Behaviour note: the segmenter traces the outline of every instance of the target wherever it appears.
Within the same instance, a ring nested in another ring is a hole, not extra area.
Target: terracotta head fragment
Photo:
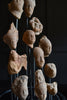
[[[44,36],[40,39],[39,46],[43,49],[44,53],[44,56],[47,57],[51,54],[52,50],[52,45],[50,40],[45,36]]]
[[[24,0],[24,10],[27,17],[31,17],[33,13],[34,9],[36,5],[36,4],[35,0]]]
[[[23,66],[24,67],[26,71],[27,69],[27,56],[25,54],[20,56],[21,55],[17,54],[15,50],[11,50],[9,58],[8,66],[8,70],[9,74],[16,74],[20,72]]]
[[[20,19],[23,12],[24,0],[13,0],[8,4],[8,8],[11,13],[17,18]]]
[[[13,22],[10,26],[10,28],[7,33],[7,34],[4,35],[3,40],[10,48],[11,49],[16,49],[18,40],[18,31],[15,27]]]
[[[30,25],[35,33],[35,35],[39,35],[42,31],[43,29],[43,25],[41,23],[38,18],[34,17],[29,21]]]
[[[35,58],[36,65],[40,68],[42,68],[43,67],[45,63],[44,54],[43,50],[39,47],[35,47],[33,53],[33,54]]]
[[[34,31],[30,30],[26,30],[23,35],[22,41],[23,40],[29,47],[33,48],[33,44],[34,44],[36,39]]]

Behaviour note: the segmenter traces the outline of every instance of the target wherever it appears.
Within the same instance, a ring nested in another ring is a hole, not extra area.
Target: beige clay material
[[[27,56],[25,54],[20,56],[20,55],[17,54],[15,50],[11,50],[9,58],[8,66],[8,70],[9,74],[16,74],[20,72],[22,68],[23,66],[26,71],[27,69]]]
[[[36,96],[40,99],[38,100],[46,100],[47,96],[47,86],[45,81],[44,76],[41,70],[37,70],[35,73],[35,92]]]
[[[36,7],[36,3],[35,0],[24,0],[24,11],[27,17],[31,17],[34,11],[35,5]]]
[[[16,17],[18,19],[20,19],[23,12],[24,0],[13,0],[8,4],[8,8],[12,15]]]
[[[43,26],[38,18],[34,17],[29,21],[30,25],[35,33],[35,35],[39,35],[43,30]]]
[[[7,34],[4,35],[3,40],[9,47],[11,49],[16,49],[18,40],[18,30],[15,28],[14,23],[11,23],[10,28],[7,33]]]
[[[45,36],[44,36],[40,39],[39,46],[43,49],[44,53],[44,56],[47,57],[51,54],[52,50],[52,44],[50,40]]]
[[[17,96],[22,100],[26,100],[26,99],[28,95],[28,85],[27,87],[28,81],[28,77],[26,75],[22,75],[22,76],[17,77],[12,84],[12,89],[13,93]]]
[[[55,78],[57,73],[56,65],[53,63],[47,63],[45,66],[44,72],[45,70],[45,75],[49,77],[50,78]]]
[[[44,54],[43,50],[39,47],[35,47],[33,51],[33,54],[35,58],[36,65],[40,68],[42,68],[43,67],[45,63]]]
[[[35,42],[36,39],[34,31],[30,30],[26,30],[23,35],[23,36],[22,40],[31,48],[33,48],[33,46]]]
[[[52,95],[56,95],[58,91],[57,82],[52,82],[54,83],[47,83],[47,89],[48,93],[50,93]]]

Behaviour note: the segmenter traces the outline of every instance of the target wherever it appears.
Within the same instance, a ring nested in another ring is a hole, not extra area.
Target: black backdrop
[[[37,4],[37,5],[34,12],[33,16],[34,16],[38,17],[41,21],[43,23],[44,27],[43,33],[39,36],[37,38],[37,44],[35,45],[38,45],[39,40],[42,35],[42,34],[47,35],[47,36],[51,41],[53,45],[53,51],[51,55],[50,55],[48,59],[47,57],[47,62],[54,62],[56,64],[57,68],[57,77],[54,79],[53,80],[57,81],[60,85],[61,87],[62,85],[63,90],[61,89],[62,93],[64,89],[65,92],[67,88],[66,89],[67,85],[67,0],[40,0],[36,0]],[[8,12],[8,2],[10,2],[10,0],[0,0],[0,89],[1,91],[9,87],[10,86],[10,82],[9,80],[10,78],[8,74],[7,67],[9,54],[10,50],[8,46],[5,44],[4,43],[2,40],[3,35],[8,31],[10,24],[12,21],[15,22],[15,18],[9,13],[11,12]],[[26,17],[24,13],[23,13],[22,17],[19,21],[19,31],[21,37],[21,34],[25,31],[26,23],[25,25],[26,19]],[[18,44],[19,45],[18,48],[19,52],[18,50],[18,53],[21,54],[23,50],[21,43],[20,45]],[[64,85],[65,89],[63,87]],[[23,53],[25,53],[24,51]]]

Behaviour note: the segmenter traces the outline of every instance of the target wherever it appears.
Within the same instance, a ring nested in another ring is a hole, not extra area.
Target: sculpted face
[[[35,31],[29,30],[28,30],[24,32],[23,38],[22,38],[25,43],[32,48],[33,48],[33,44],[35,43],[36,38],[34,32]]]
[[[35,5],[35,0],[25,0],[25,4],[24,9],[25,12],[27,17],[31,17],[31,14],[32,16],[36,3]]]
[[[39,46],[43,49],[44,53],[44,56],[47,57],[51,54],[52,50],[52,45],[50,40],[45,36],[44,36],[40,39]]]
[[[17,77],[12,84],[12,89],[13,93],[17,96],[22,100],[26,100],[26,99],[28,95],[28,86],[27,88],[28,81],[28,77],[24,75]]]
[[[45,75],[49,77],[50,78],[55,78],[57,73],[56,65],[53,63],[48,63],[45,65],[45,69],[44,72],[45,70]]]
[[[18,36],[18,30],[15,28],[14,23],[11,23],[10,28],[7,33],[7,34],[4,35],[3,40],[10,48],[11,49],[16,49],[18,40],[19,39]]]
[[[43,50],[39,47],[35,47],[33,52],[35,59],[36,65],[40,68],[42,68],[45,63],[44,54]]]
[[[39,20],[38,18],[34,17],[29,21],[30,25],[35,32],[35,35],[39,35],[42,31],[43,30],[43,26]]]
[[[13,0],[8,4],[8,8],[11,13],[17,18],[20,19],[23,12],[24,0]]]
[[[43,82],[45,82],[45,79],[43,74],[41,70],[37,70],[35,73],[35,80],[37,85]]]

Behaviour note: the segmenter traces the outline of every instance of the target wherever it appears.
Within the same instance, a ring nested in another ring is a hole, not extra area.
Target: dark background
[[[47,36],[51,41],[53,45],[53,49],[52,53],[46,61],[49,62],[54,62],[56,64],[57,68],[57,74],[56,78],[51,81],[55,81],[54,80],[58,82],[59,86],[59,91],[60,91],[65,95],[66,95],[67,89],[67,0],[40,0],[36,0],[37,4],[36,8],[35,9],[34,13],[32,17],[35,16],[39,18],[42,23],[43,23],[44,27],[43,33],[39,36],[37,36],[37,41],[35,45],[37,46],[39,41],[39,40],[43,34]],[[15,23],[16,20],[15,19],[10,13],[8,10],[8,2],[10,2],[10,0],[0,0],[0,91],[2,91],[10,87],[10,76],[8,74],[7,67],[9,54],[10,50],[8,46],[4,43],[2,39],[4,34],[6,34],[12,21]],[[26,17],[24,13],[23,12],[22,17],[19,21],[19,33],[21,37],[23,33],[26,29]],[[21,38],[20,36],[20,40],[18,44],[18,53],[20,54],[25,53],[25,50],[23,50],[24,46],[23,48],[21,42]]]

